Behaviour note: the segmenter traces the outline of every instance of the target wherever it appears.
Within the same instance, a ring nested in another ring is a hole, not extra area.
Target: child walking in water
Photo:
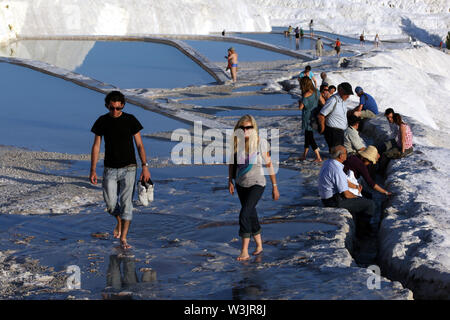
[[[264,172],[262,167],[263,161],[268,169],[268,173],[272,184],[272,196],[274,200],[279,200],[279,192],[277,187],[276,178],[267,147],[267,144],[261,143],[258,133],[258,128],[254,117],[250,115],[245,115],[235,124],[232,143],[232,147],[234,152],[233,160],[229,166],[229,173],[228,186],[230,194],[234,195],[235,186],[242,206],[239,217],[239,235],[242,239],[242,246],[240,255],[237,258],[238,262],[250,259],[248,249],[251,237],[253,237],[256,244],[256,248],[252,255],[259,255],[263,252],[261,233],[261,229],[257,215],[256,206],[264,191],[266,183]],[[235,178],[235,185],[232,183]]]

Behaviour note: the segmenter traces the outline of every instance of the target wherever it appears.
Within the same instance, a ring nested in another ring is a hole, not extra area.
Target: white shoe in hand
[[[145,186],[145,183],[142,183],[140,180],[138,183],[138,196],[139,200],[143,206],[148,206],[148,202],[147,189]]]
[[[148,202],[152,202],[154,199],[154,185],[152,181],[150,179],[149,182],[147,189],[147,196]]]
[[[152,202],[154,199],[154,187],[153,183],[150,179],[148,182],[140,181],[138,182],[139,200],[143,206],[148,206],[149,202]]]

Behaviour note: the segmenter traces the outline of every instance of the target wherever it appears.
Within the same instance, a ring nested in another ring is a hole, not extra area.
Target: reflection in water
[[[3,47],[0,46],[0,56],[28,59],[41,61],[72,71],[82,65],[85,58],[89,52],[95,45],[95,41],[67,41],[45,40],[27,40],[14,42]]]
[[[37,150],[70,153],[87,153],[92,142],[93,136],[90,129],[96,118],[107,111],[104,105],[104,95],[63,80],[26,68],[6,63],[0,63],[0,86],[2,90],[3,106],[13,106],[1,115],[0,122],[0,144],[17,146]],[[187,124],[131,104],[126,104],[124,111],[132,114],[140,121],[144,128],[142,133],[174,130],[180,128],[190,128]],[[170,148],[166,155],[170,156]]]
[[[288,94],[275,93],[273,94],[263,94],[247,96],[238,96],[226,98],[201,99],[193,100],[187,100],[179,101],[186,104],[202,106],[203,107],[212,107],[217,106],[228,107],[226,106],[235,107],[262,106],[294,105],[298,104],[298,99]]]
[[[260,41],[274,45],[284,47],[288,49],[294,50],[294,48],[297,50],[311,50],[315,45],[316,40],[304,37],[296,40],[293,36],[286,37],[281,34],[267,33],[241,33],[236,35],[239,37],[246,38],[254,40]],[[327,41],[324,42],[326,50],[330,50],[331,48],[327,43]]]
[[[130,289],[136,285],[139,281],[136,269],[134,256],[118,254],[120,255],[114,254],[109,256],[109,264],[106,279],[106,286],[105,291],[111,288],[115,291],[121,291]],[[141,280],[141,282],[152,282],[156,281],[156,271],[149,268],[140,269],[143,273]],[[124,298],[126,299],[131,298],[131,293],[123,292],[116,295],[113,294],[109,295],[104,293],[104,299]]]
[[[138,281],[135,264],[134,257],[124,256],[126,257],[120,257],[117,255],[111,255],[109,260],[109,264],[107,274],[107,286],[111,287],[117,290],[125,289],[132,285],[136,284]],[[121,268],[121,264],[122,266],[122,271]],[[121,270],[123,273],[122,275]]]
[[[42,61],[95,79],[121,88],[166,88],[185,87],[191,85],[202,85],[215,82],[214,78],[186,55],[174,47],[164,44],[135,41],[85,41],[63,40],[22,40],[0,48],[0,56],[12,57]]]
[[[241,280],[235,284],[232,288],[232,296],[233,300],[257,300],[261,298],[266,290],[264,280],[259,271],[255,268],[251,268],[244,271]]]

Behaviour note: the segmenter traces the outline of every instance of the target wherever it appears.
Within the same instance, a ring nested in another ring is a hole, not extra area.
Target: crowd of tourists
[[[302,155],[298,160],[305,161],[310,147],[315,155],[315,162],[323,163],[320,171],[318,185],[320,197],[324,206],[346,208],[354,216],[357,227],[357,236],[363,236],[368,235],[376,230],[371,230],[370,219],[374,214],[375,207],[371,193],[366,188],[376,191],[386,196],[393,194],[375,182],[378,175],[383,176],[387,165],[390,159],[396,159],[407,156],[413,152],[412,132],[410,126],[404,122],[402,116],[391,108],[387,108],[384,114],[389,124],[389,135],[385,141],[370,145],[364,140],[360,133],[365,125],[379,114],[378,107],[375,98],[358,85],[354,90],[360,101],[353,107],[348,106],[350,96],[354,94],[351,84],[347,82],[343,82],[338,85],[336,92],[332,91],[328,76],[323,71],[321,75],[322,83],[318,89],[310,66],[306,66],[304,70],[298,76],[302,97],[299,101],[299,108],[302,112],[301,130],[304,135],[304,150]],[[323,134],[328,147],[329,159],[323,162],[319,149],[314,137],[314,130],[319,134]]]
[[[360,102],[354,107],[348,107],[349,96],[354,95],[351,83],[343,82],[334,87],[325,71],[320,74],[320,86],[309,65],[297,76],[302,97],[299,101],[299,108],[302,112],[301,131],[304,136],[304,149],[299,161],[306,161],[310,148],[315,154],[314,162],[322,165],[319,176],[318,189],[323,206],[345,208],[355,217],[357,236],[363,236],[372,233],[370,219],[374,214],[375,206],[370,189],[387,196],[392,194],[376,182],[376,175],[384,171],[390,159],[403,157],[413,152],[412,131],[408,124],[404,122],[402,116],[391,108],[386,109],[384,114],[389,124],[390,136],[380,143],[369,145],[360,134],[365,125],[379,114],[378,106],[374,97],[358,85],[354,90]],[[112,91],[104,98],[108,112],[97,119],[91,130],[95,136],[91,154],[90,182],[97,185],[96,169],[102,138],[105,142],[105,153],[103,179],[103,193],[108,212],[118,220],[113,232],[115,238],[120,239],[122,249],[132,248],[126,240],[132,218],[132,201],[137,171],[137,164],[134,146],[136,146],[142,167],[139,181],[146,185],[151,182],[149,168],[140,132],[144,128],[133,115],[123,112],[125,97],[120,91]],[[275,201],[280,197],[269,153],[260,140],[256,121],[252,115],[245,115],[235,124],[233,144],[234,156],[229,166],[228,183],[229,193],[233,195],[236,190],[242,206],[239,217],[239,234],[242,239],[242,248],[237,260],[249,260],[248,248],[251,237],[255,240],[256,248],[252,255],[259,255],[262,251],[261,228],[257,218],[256,206],[264,191],[266,184],[265,176],[269,176],[272,184],[272,196]],[[226,57],[233,82],[236,82],[238,59],[235,49],[230,48]],[[314,135],[323,135],[328,147],[329,155],[324,162]],[[303,36],[303,30],[297,27],[295,31],[297,37]],[[310,35],[314,36],[313,19],[310,23]],[[336,46],[338,56],[340,51],[340,43],[338,38]],[[323,43],[318,49],[318,55],[322,55]],[[293,32],[291,26],[287,33]]]

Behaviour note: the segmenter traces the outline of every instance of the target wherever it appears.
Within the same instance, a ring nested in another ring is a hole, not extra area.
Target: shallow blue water
[[[35,299],[66,299],[69,295],[79,299],[101,299],[122,291],[129,292],[134,299],[366,299],[381,299],[384,291],[367,289],[367,276],[356,273],[359,268],[325,267],[316,263],[314,253],[318,251],[327,250],[327,244],[334,241],[332,233],[338,226],[320,222],[296,220],[294,208],[303,205],[303,183],[299,172],[282,169],[277,175],[281,198],[275,202],[271,199],[270,185],[267,187],[257,207],[261,223],[264,253],[245,262],[235,261],[241,245],[238,235],[238,220],[240,205],[237,195],[231,196],[226,187],[227,169],[223,166],[189,166],[185,167],[151,168],[152,176],[155,183],[155,201],[148,207],[136,206],[127,240],[134,247],[126,252],[118,248],[118,240],[112,239],[112,231],[115,225],[115,219],[103,211],[103,203],[87,207],[86,211],[72,215],[44,215],[36,216],[0,215],[0,244],[4,250],[14,250],[14,256],[22,260],[26,257],[39,260],[40,265],[51,267],[57,272],[65,273],[69,265],[79,266],[81,290],[60,290],[55,293],[49,293],[45,290],[35,291],[35,295],[16,298]],[[156,274],[156,281],[144,282],[144,271],[140,268],[152,268]],[[105,239],[94,238],[90,235],[97,232],[110,233]],[[31,238],[26,245],[16,244],[15,239]],[[55,288],[65,289],[65,282],[57,282]],[[89,165],[88,161],[83,161],[86,171]],[[255,245],[252,241],[249,248],[252,252]],[[84,165],[76,165],[78,171]],[[288,212],[291,218],[285,219]]]
[[[82,41],[60,40],[22,40],[11,45],[11,52],[14,52],[14,56],[27,58],[46,62],[90,77],[120,88],[166,88],[185,87],[191,85],[202,85],[215,82],[214,78],[191,59],[174,47],[168,45],[141,41]],[[4,54],[10,54],[7,49]]]
[[[282,60],[295,59],[295,58],[275,52],[237,43],[214,41],[188,40],[187,43],[210,60],[216,62],[223,62],[225,68],[227,64],[227,60],[226,58],[228,48],[234,47],[238,55],[238,61],[252,62],[261,61],[267,61]]]
[[[315,31],[315,33],[321,35],[326,36],[334,40],[335,40],[338,38],[345,44],[355,44],[359,45],[360,44],[360,40],[356,38],[353,38],[341,35],[338,35],[322,31]],[[368,41],[367,36],[366,38],[366,44],[367,44],[372,41]]]
[[[74,71],[114,85],[120,88],[166,88],[185,87],[191,85],[202,85],[215,82],[215,79],[197,64],[177,49],[168,45],[138,41],[134,42],[113,42],[102,41],[94,43],[95,45],[89,52],[81,66]]]
[[[298,100],[287,94],[265,94],[261,95],[243,96],[227,98],[208,99],[188,100],[183,100],[179,102],[183,103],[204,106],[204,107],[217,106],[250,106],[261,105],[265,106],[272,105],[290,105],[298,102]]]
[[[0,144],[29,148],[29,149],[70,153],[89,153],[94,137],[90,130],[96,119],[101,115],[108,112],[104,105],[104,95],[98,93],[60,79],[26,68],[5,63],[0,63],[0,86],[3,92],[2,113],[0,120]],[[147,133],[174,130],[178,128],[189,128],[188,124],[168,118],[159,114],[151,112],[131,104],[126,104],[124,111],[135,115],[144,128],[140,133]]]
[[[249,297],[246,287],[250,285],[264,288],[253,298],[276,297],[286,296],[294,298],[298,295],[291,291],[293,282],[304,287],[303,292],[310,292],[315,287],[309,282],[320,283],[320,276],[308,268],[304,268],[299,278],[299,267],[286,267],[278,261],[294,257],[300,247],[285,247],[281,251],[277,245],[265,245],[265,255],[260,262],[238,263],[234,260],[239,252],[240,242],[235,240],[238,236],[239,227],[237,223],[240,207],[237,195],[231,196],[226,188],[227,166],[189,166],[185,167],[150,168],[155,185],[155,201],[148,207],[136,206],[128,239],[133,246],[131,258],[121,258],[122,251],[116,248],[118,242],[111,237],[115,219],[103,211],[103,203],[88,207],[89,211],[74,215],[51,215],[32,216],[0,215],[0,243],[4,249],[15,249],[17,255],[39,259],[41,264],[53,268],[57,271],[64,271],[70,265],[79,266],[81,271],[81,288],[88,291],[75,291],[52,294],[40,293],[39,298],[64,298],[69,294],[80,298],[101,299],[101,292],[118,292],[115,290],[126,290],[147,299],[228,299]],[[284,196],[275,203],[271,198],[270,187],[264,193],[257,207],[260,218],[269,217],[299,200],[299,192],[295,191],[301,184],[297,171],[281,170],[278,174],[279,187]],[[264,240],[278,241],[311,232],[335,230],[335,226],[318,223],[287,222],[281,223],[262,224]],[[157,272],[157,281],[153,283],[142,283],[140,267],[150,267]],[[14,239],[33,236],[33,240],[26,246],[14,245]],[[122,275],[135,280],[130,283],[120,283],[120,269],[115,269],[115,262],[121,263]],[[93,232],[107,232],[111,235],[106,240],[90,237]],[[75,165],[74,171],[90,167],[87,160]],[[111,282],[112,273],[119,278]]]
[[[240,33],[236,35],[236,36],[264,42],[278,46],[281,46],[291,50],[315,50],[316,39],[311,40],[310,38],[300,38],[297,43],[295,36],[293,35],[286,37],[282,34],[268,33]],[[325,50],[331,50],[331,46],[325,44]]]
[[[326,36],[334,40],[339,37],[342,42],[349,44],[360,44],[359,37],[357,38],[347,37],[349,36],[338,35],[324,31],[314,30],[314,35],[321,35]],[[281,32],[282,32],[288,29],[288,27],[272,27],[272,31]],[[303,28],[305,35],[309,35],[309,26],[306,26]],[[373,42],[367,40],[373,40],[371,39],[367,39],[367,36],[366,39],[366,43]],[[292,37],[294,37],[294,33],[293,32]],[[292,27],[295,29],[295,26]]]
[[[243,116],[247,114],[254,116],[272,117],[279,116],[301,116],[301,111],[297,109],[289,110],[258,110],[242,109],[240,110],[238,109],[236,110],[220,111],[214,114],[217,116]]]
[[[242,87],[234,89],[233,92],[241,92],[254,91],[258,91],[262,89],[264,87],[258,86],[244,86],[246,87]]]

